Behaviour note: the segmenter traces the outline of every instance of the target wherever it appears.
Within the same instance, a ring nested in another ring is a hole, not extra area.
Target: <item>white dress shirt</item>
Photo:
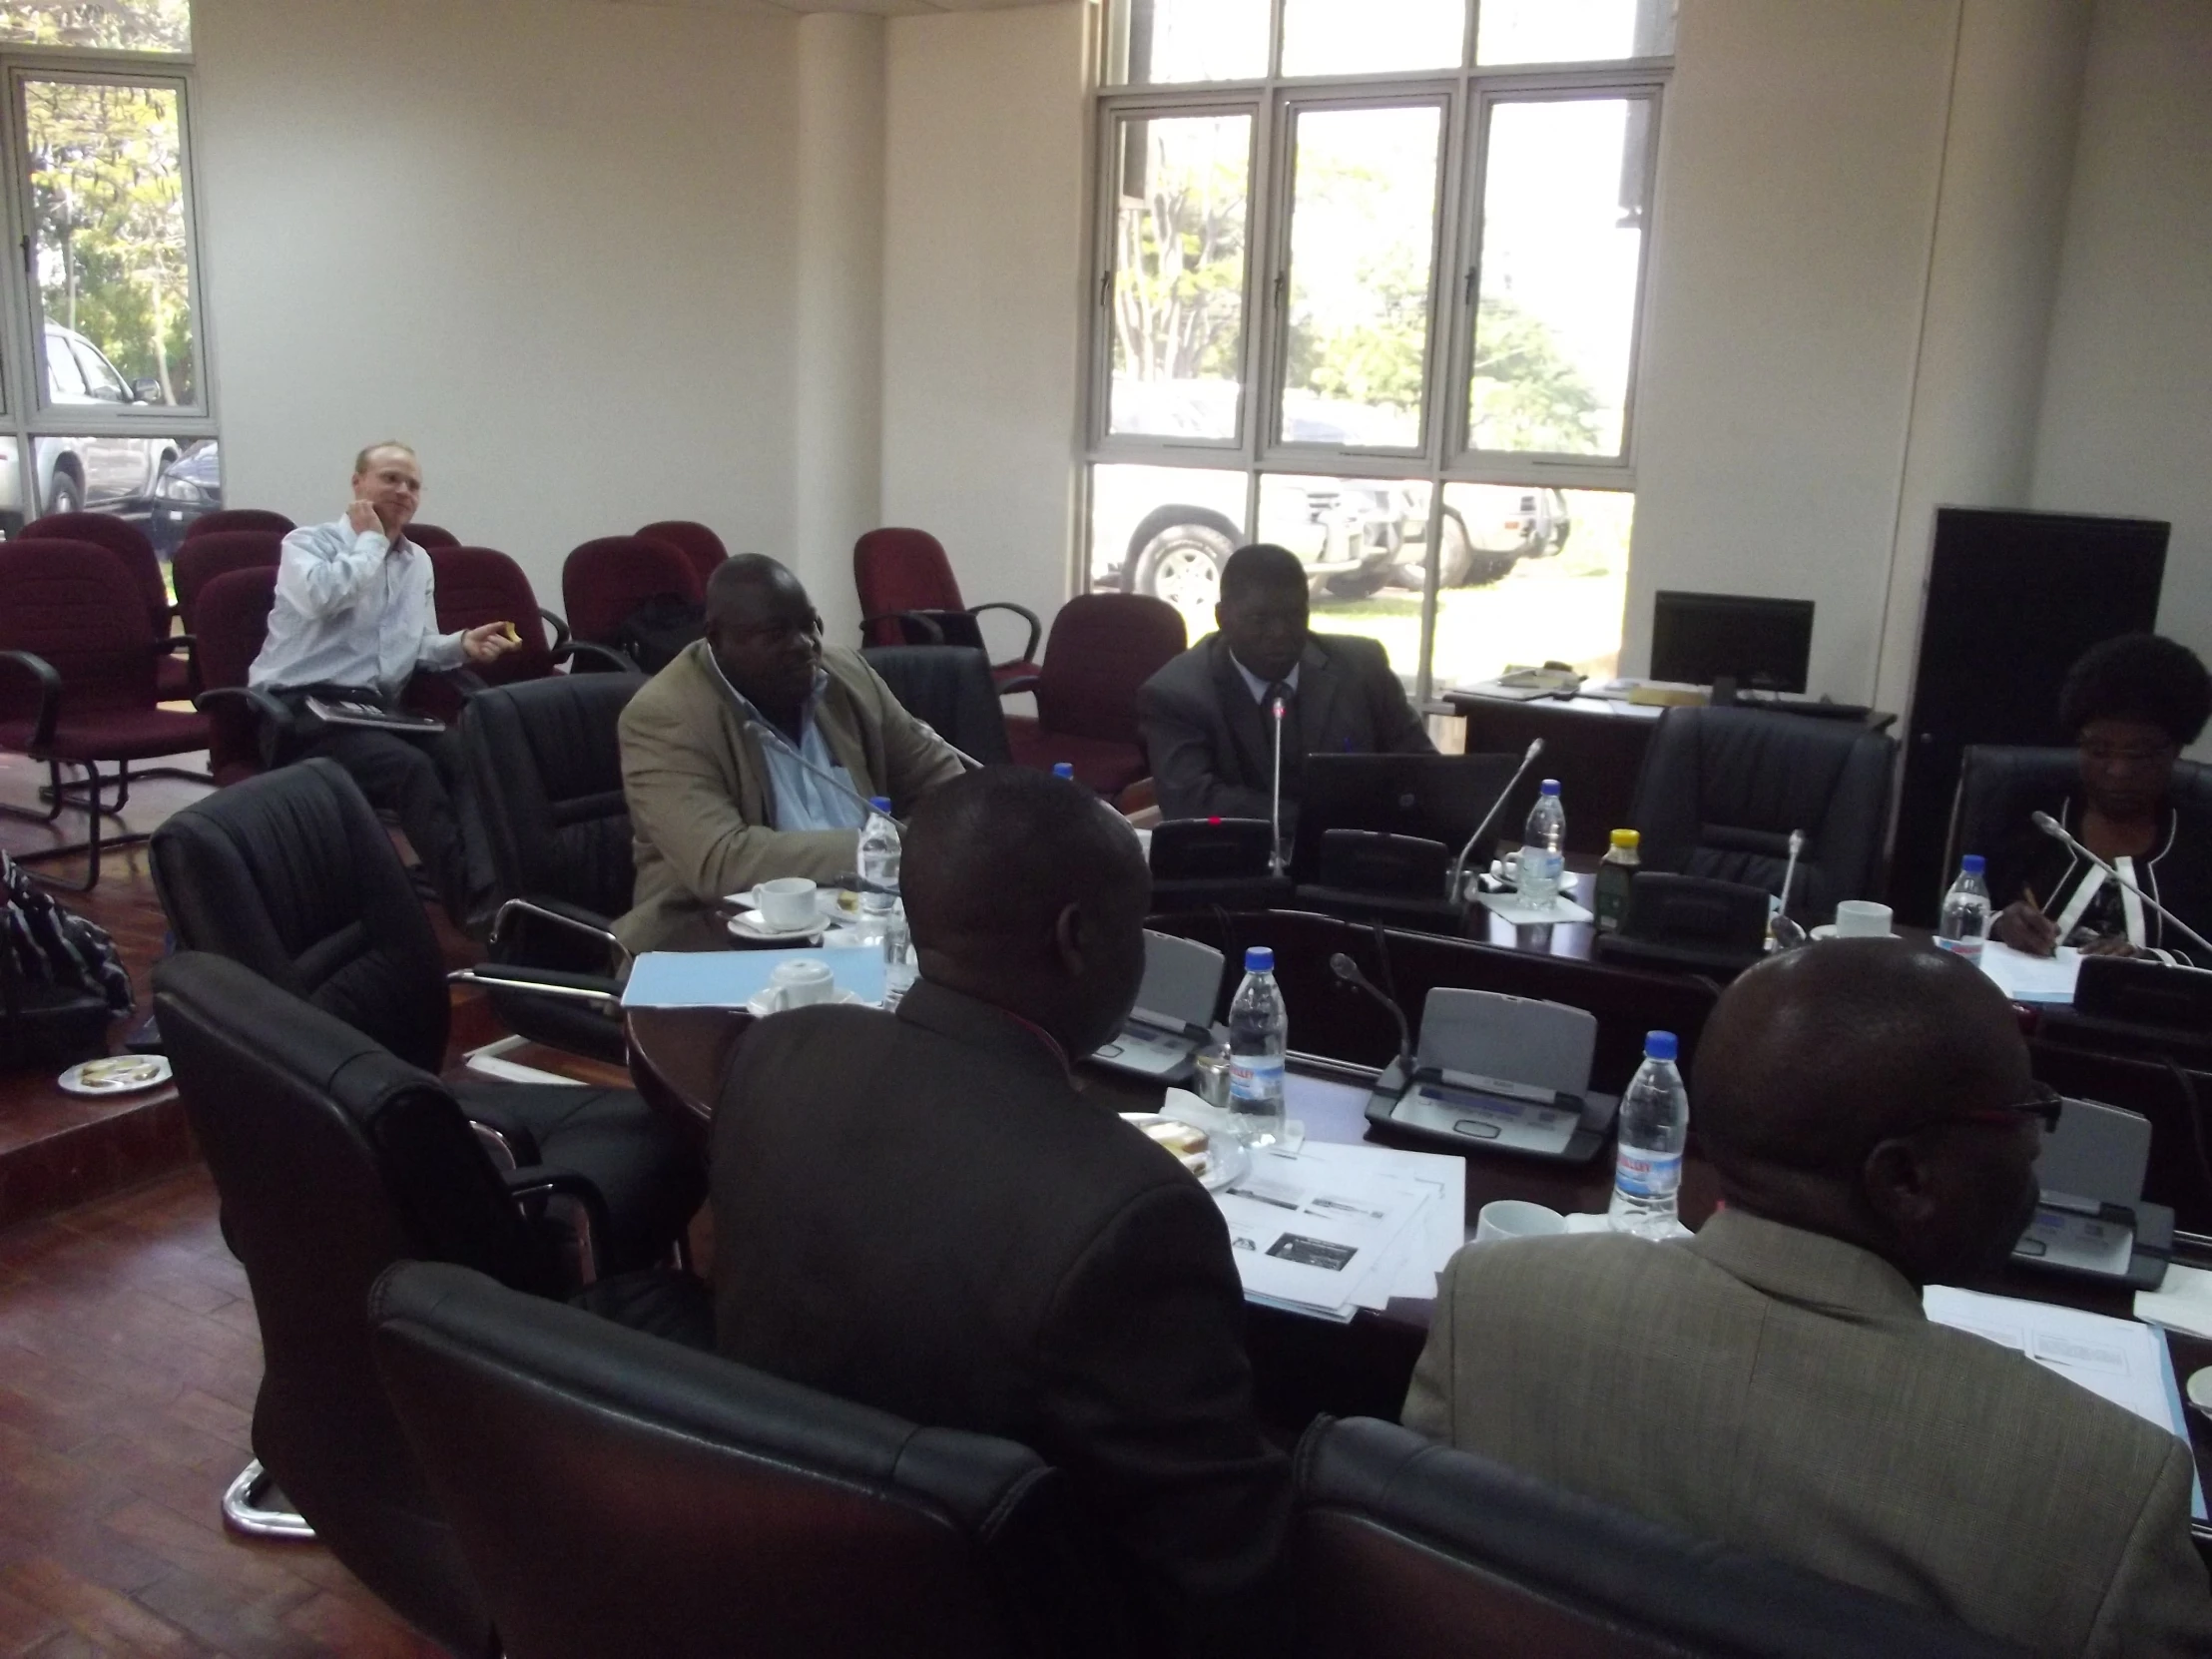
[[[860,830],[866,823],[869,811],[847,772],[830,748],[814,717],[829,682],[828,672],[818,668],[814,688],[800,713],[801,739],[796,748],[786,734],[732,684],[710,651],[707,660],[727,693],[756,724],[756,731],[768,775],[772,828],[781,830]]]
[[[1255,674],[1240,661],[1232,651],[1231,658],[1239,673],[1251,691],[1256,702],[1265,703],[1270,686],[1274,683]],[[1295,663],[1282,682],[1288,691],[1293,694],[1297,693],[1301,665]]]
[[[285,537],[266,642],[248,674],[251,687],[271,690],[325,685],[370,689],[394,703],[416,669],[450,670],[463,664],[462,635],[437,633],[430,557],[402,536],[395,549],[379,529],[355,532],[345,518],[294,530]]]

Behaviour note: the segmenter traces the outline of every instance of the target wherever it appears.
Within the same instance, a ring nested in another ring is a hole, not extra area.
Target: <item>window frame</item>
[[[1663,212],[1657,179],[1673,56],[1479,67],[1473,62],[1481,0],[1468,0],[1460,66],[1335,77],[1282,75],[1285,0],[1271,0],[1266,78],[1184,83],[1105,82],[1121,6],[1106,0],[1098,9],[1094,57],[1090,238],[1074,524],[1072,591],[1087,591],[1093,566],[1093,470],[1100,466],[1181,467],[1245,472],[1244,536],[1255,534],[1263,478],[1286,473],[1427,483],[1429,506],[1416,689],[1424,700],[1430,691],[1445,485],[1460,483],[1635,492],[1639,400],[1653,242]],[[1618,455],[1603,457],[1471,448],[1469,414],[1490,113],[1498,103],[1605,99],[1648,97],[1643,236],[1638,255]],[[1442,106],[1422,408],[1416,445],[1393,450],[1279,441],[1289,341],[1289,265],[1297,115],[1308,110],[1440,102]],[[1118,123],[1135,116],[1251,115],[1241,348],[1243,362],[1238,431],[1235,441],[1169,438],[1109,431],[1119,164],[1113,138]]]

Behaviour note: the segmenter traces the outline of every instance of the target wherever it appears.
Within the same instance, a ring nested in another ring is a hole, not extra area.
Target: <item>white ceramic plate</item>
[[[784,1010],[771,1002],[765,991],[757,994],[745,1004],[745,1009],[756,1017],[766,1017]],[[867,1005],[857,992],[840,987],[832,997],[811,1006]]]
[[[121,1055],[83,1062],[68,1069],[57,1079],[59,1088],[73,1095],[95,1097],[135,1093],[170,1082],[173,1067],[167,1057],[159,1055]]]
[[[1834,923],[1819,925],[1810,930],[1809,937],[1816,940],[1832,939],[1840,936]],[[1893,933],[1883,935],[1865,935],[1868,936],[1894,936]]]
[[[754,942],[798,943],[821,938],[828,924],[825,920],[819,920],[791,929],[771,928],[756,910],[744,910],[731,917],[727,925],[730,933],[738,939]]]

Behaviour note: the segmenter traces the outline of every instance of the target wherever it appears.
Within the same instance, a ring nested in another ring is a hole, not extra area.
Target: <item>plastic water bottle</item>
[[[884,992],[882,1005],[885,1010],[894,1010],[917,976],[917,968],[912,949],[910,930],[901,904],[894,907],[884,924],[882,942],[882,956],[884,964]]]
[[[1940,908],[1936,943],[1970,961],[1979,962],[1991,922],[1991,905],[1985,878],[1983,856],[1968,853],[1963,856],[1960,873],[1945,894]]]
[[[1665,1236],[1676,1222],[1681,1169],[1689,1116],[1686,1091],[1675,1063],[1678,1042],[1673,1032],[1653,1031],[1646,1034],[1645,1059],[1624,1093],[1618,1110],[1616,1176],[1609,1212],[1613,1229],[1655,1238]]]
[[[1518,858],[1517,892],[1523,905],[1546,909],[1555,903],[1562,882],[1565,822],[1558,781],[1543,779],[1538,800],[1528,818]]]
[[[860,907],[863,917],[879,922],[887,919],[898,903],[901,844],[898,828],[890,816],[890,802],[882,797],[871,798],[871,811],[858,836],[857,863],[861,886]]]
[[[1284,1089],[1288,1015],[1275,977],[1272,949],[1254,946],[1246,951],[1246,974],[1230,1007],[1229,1109],[1237,1121],[1238,1137],[1249,1145],[1262,1146],[1278,1143],[1284,1135]]]

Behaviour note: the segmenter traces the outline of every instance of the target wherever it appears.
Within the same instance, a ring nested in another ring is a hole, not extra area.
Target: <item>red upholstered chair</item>
[[[269,510],[246,508],[242,509],[222,509],[200,516],[185,528],[183,539],[188,542],[204,535],[240,530],[273,531],[280,538],[297,526],[282,514]]]
[[[729,555],[719,535],[707,525],[694,521],[669,520],[647,524],[636,532],[637,537],[664,542],[675,547],[692,562],[703,585],[716,567],[725,562]]]
[[[274,745],[287,714],[274,699],[248,689],[248,673],[264,644],[276,581],[276,566],[268,563],[221,572],[208,580],[198,595],[197,616],[205,632],[197,637],[204,689],[196,703],[209,719],[210,769],[218,785],[227,785],[268,769],[274,758]]]
[[[1018,658],[992,665],[1002,695],[1008,695],[1007,682],[1037,674],[1036,652],[1042,629],[1038,618],[1024,607],[1007,602],[990,602],[970,608],[965,605],[941,542],[924,530],[884,527],[863,534],[854,544],[854,570],[864,646],[947,644],[985,649],[978,619],[983,611],[1006,610],[1026,621],[1029,636]]]
[[[510,556],[491,548],[457,546],[428,548],[433,570],[437,627],[445,633],[503,621],[512,623],[523,645],[489,665],[473,666],[457,676],[418,676],[409,688],[408,705],[450,722],[458,719],[463,698],[474,690],[546,677],[576,657],[593,660],[595,666],[619,672],[629,672],[629,662],[614,649],[572,640],[562,618],[539,607],[526,574]],[[549,642],[546,625],[554,630]]]
[[[1149,773],[1137,720],[1136,693],[1144,682],[1186,648],[1186,630],[1181,614],[1161,600],[1139,595],[1089,594],[1069,599],[1053,620],[1042,669],[1033,680],[1013,683],[1009,690],[1035,690],[1039,712],[1037,719],[1010,717],[1006,726],[1016,763],[1046,769],[1060,762],[1072,763],[1076,779],[1110,799]]]
[[[405,538],[426,551],[462,546],[458,536],[440,526],[418,522],[409,523],[405,533]]]
[[[128,803],[131,762],[201,751],[210,741],[206,717],[157,708],[157,640],[136,586],[116,556],[92,543],[48,541],[0,543],[0,749],[48,763],[53,807],[43,813],[12,807],[0,808],[15,817],[52,824],[66,807],[86,810],[90,827],[84,842],[18,855],[20,861],[82,851],[90,855],[86,880],[55,883],[86,891],[97,882],[103,847],[144,836],[105,837],[102,821]],[[85,780],[65,786],[60,773],[64,764],[84,770]],[[120,771],[112,779],[98,772],[99,762],[117,762]]]
[[[594,539],[575,548],[564,563],[562,578],[564,609],[576,640],[614,648],[622,622],[647,599],[670,594],[697,603],[703,601],[703,586],[695,567],[685,555],[665,542],[638,537],[620,536]]]
[[[157,638],[169,636],[174,613],[159,558],[148,536],[134,524],[110,514],[87,512],[49,514],[24,527],[17,540],[65,540],[101,545],[120,558],[141,595]],[[193,694],[189,657],[172,654],[163,658],[157,668],[157,686],[162,701],[186,700]]]
[[[272,530],[217,531],[203,536],[191,536],[179,546],[172,561],[179,608],[187,630],[196,639],[197,599],[211,581],[229,571],[254,568],[276,569],[281,561],[281,535]]]

